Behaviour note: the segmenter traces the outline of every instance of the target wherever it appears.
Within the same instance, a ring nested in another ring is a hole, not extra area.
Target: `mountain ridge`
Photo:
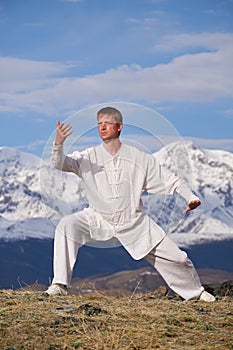
[[[176,171],[189,182],[192,188],[202,201],[202,206],[185,216],[182,213],[186,203],[182,198],[176,195],[170,196],[146,195],[142,196],[145,211],[161,225],[173,238],[179,244],[185,246],[213,240],[223,240],[232,238],[233,228],[233,154],[228,151],[199,149],[191,141],[184,144],[178,143],[169,144],[154,154],[159,161],[171,170]],[[0,194],[0,238],[7,240],[25,239],[30,237],[53,238],[54,229],[59,219],[64,215],[83,208],[87,205],[85,198],[83,185],[79,178],[73,174],[66,174],[51,168],[48,162],[43,162],[38,156],[21,152],[13,148],[0,147],[0,179],[1,183]]]
[[[53,262],[53,239],[42,239],[30,238],[25,240],[9,241],[0,240],[0,288],[11,288],[15,289],[36,283],[50,285],[53,274],[52,268]],[[80,248],[78,255],[77,262],[74,269],[73,279],[78,278],[83,281],[96,279],[108,276],[111,281],[111,276],[121,271],[131,271],[130,274],[134,274],[134,270],[145,268],[150,269],[150,264],[143,259],[138,261],[134,260],[123,247],[107,248],[109,249],[84,246]],[[219,241],[191,246],[189,249],[181,247],[188,255],[195,265],[196,268],[202,270],[210,269],[214,274],[216,270],[220,271],[224,275],[233,273],[233,262],[232,258],[233,240],[227,241]],[[213,278],[210,274],[207,278]],[[215,282],[222,282],[220,279]],[[143,286],[144,282],[139,284]]]

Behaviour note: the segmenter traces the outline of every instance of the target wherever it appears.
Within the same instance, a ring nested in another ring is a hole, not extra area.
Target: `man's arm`
[[[63,146],[64,142],[68,136],[72,134],[72,128],[70,124],[60,123],[62,122],[58,121],[56,123],[56,135],[52,152],[52,156],[51,161],[54,168],[67,172],[72,172],[78,175],[79,176],[81,176],[81,172],[78,159],[77,160],[77,155],[66,156],[63,151]]]
[[[149,156],[147,181],[146,188],[149,192],[154,193],[158,193],[173,194],[175,191],[185,199],[187,203],[187,207],[183,212],[184,214],[198,207],[201,203],[200,199],[192,192],[188,185],[185,181],[181,179],[175,174],[159,164],[154,156]]]
[[[169,181],[171,185],[172,183],[174,192],[176,192],[184,198],[187,202],[187,206],[185,210],[182,212],[185,214],[192,210],[196,209],[197,207],[201,205],[201,201],[200,200],[192,191],[188,184],[185,180],[179,178],[176,174],[172,173],[169,174],[171,175],[167,177],[167,182],[169,178]],[[167,174],[167,169],[166,172]]]

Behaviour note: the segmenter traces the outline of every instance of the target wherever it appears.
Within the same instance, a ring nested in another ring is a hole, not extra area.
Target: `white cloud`
[[[45,140],[37,140],[31,143],[30,144],[17,146],[16,148],[21,150],[28,151],[30,152],[35,151],[40,147],[45,145],[47,141]]]
[[[181,138],[185,141],[193,141],[194,144],[198,147],[206,149],[210,149],[223,150],[233,152],[233,139],[209,139],[190,137],[183,137]]]
[[[159,42],[154,46],[155,49],[164,51],[171,52],[182,50],[195,49],[201,49],[205,51],[210,50],[214,50],[218,51],[222,49],[227,49],[228,47],[232,47],[233,37],[233,33],[194,33],[192,34],[186,33],[182,34],[179,34],[163,36]]]
[[[146,16],[142,17],[141,16],[137,17],[130,17],[126,20],[127,24],[128,22],[134,30],[138,30],[136,35],[142,36],[140,35],[147,36],[151,36],[151,35],[155,38],[161,35],[158,33],[161,33],[166,32],[172,28],[174,29],[175,21],[176,23],[174,15],[166,11],[156,9],[158,10],[153,10],[149,12]],[[157,1],[160,2],[160,0]],[[161,0],[162,3],[163,0]],[[143,41],[143,36],[142,39]]]
[[[166,37],[157,48],[174,51],[189,47],[203,47],[201,52],[193,54],[181,54],[166,64],[160,64],[144,68],[139,65],[125,65],[110,69],[102,73],[83,77],[69,77],[68,72],[74,65],[55,62],[39,62],[7,57],[0,58],[0,73],[1,77],[0,88],[0,99],[3,110],[30,110],[48,115],[52,113],[64,113],[81,107],[81,106],[117,100],[154,104],[159,102],[186,101],[206,102],[233,96],[233,72],[232,68],[233,46],[233,34],[209,34],[205,33],[192,35],[186,34],[175,36]]]
[[[63,74],[67,72],[69,68],[73,67],[73,65],[68,65],[63,63],[55,62],[33,61],[25,59],[22,59],[14,57],[0,57],[0,70],[1,80],[5,81],[9,81],[35,79],[42,79],[59,74]]]

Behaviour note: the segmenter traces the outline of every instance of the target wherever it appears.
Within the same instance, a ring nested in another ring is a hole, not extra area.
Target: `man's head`
[[[105,141],[110,141],[108,140],[119,138],[123,126],[122,123],[122,115],[120,111],[115,108],[111,107],[105,107],[100,110],[97,113],[98,128],[99,134],[102,140]]]
[[[116,123],[122,124],[123,120],[123,119],[122,115],[120,111],[113,107],[105,107],[101,109],[97,112],[97,119],[99,122],[99,117],[102,115],[111,116],[113,117]]]

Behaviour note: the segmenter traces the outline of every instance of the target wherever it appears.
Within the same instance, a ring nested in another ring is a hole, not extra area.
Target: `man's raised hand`
[[[201,203],[201,201],[199,200],[193,200],[189,202],[187,208],[182,212],[185,214],[190,211],[193,210],[198,207]]]
[[[58,145],[62,145],[65,140],[68,136],[72,134],[72,128],[70,124],[64,124],[63,122],[61,123],[60,121],[56,121],[56,133],[55,144]]]

